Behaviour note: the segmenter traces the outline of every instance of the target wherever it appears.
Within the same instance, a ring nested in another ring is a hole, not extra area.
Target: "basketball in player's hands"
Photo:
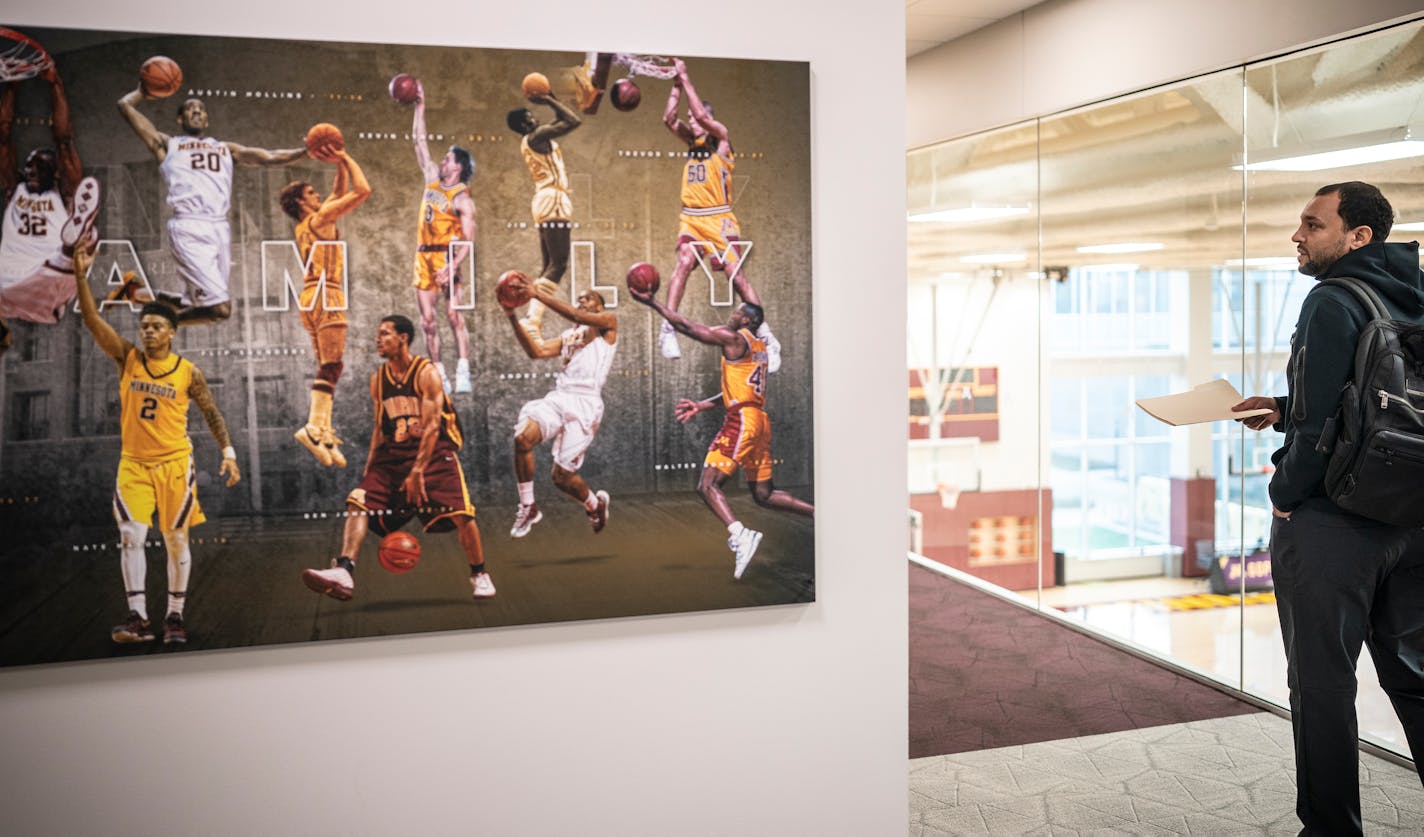
[[[399,73],[392,78],[389,84],[389,94],[395,102],[405,105],[414,104],[420,97],[420,93],[417,78],[405,73]]]
[[[614,108],[621,111],[630,111],[636,108],[641,100],[640,90],[634,81],[630,78],[624,78],[615,82],[610,91],[610,100]]]
[[[141,89],[145,95],[151,98],[163,98],[173,95],[181,88],[183,75],[180,67],[173,59],[158,54],[148,59],[141,65],[139,73]]]
[[[388,533],[381,541],[378,550],[378,558],[382,566],[389,572],[399,574],[407,572],[414,568],[419,561],[421,550],[419,541],[412,534],[402,531]]]
[[[340,131],[335,125],[323,122],[315,124],[310,128],[305,137],[305,145],[308,152],[313,158],[327,162],[334,162],[339,159],[337,153],[344,150],[344,139]]]
[[[660,277],[656,268],[649,263],[639,262],[631,266],[627,273],[626,280],[629,288],[642,294],[651,295],[656,293],[660,286]]]
[[[506,310],[511,311],[529,302],[531,295],[529,279],[525,274],[517,270],[510,270],[502,274],[497,281],[496,292],[497,302]]]
[[[544,74],[537,72],[531,72],[524,77],[521,84],[521,91],[526,98],[548,95],[551,91],[550,81]]]

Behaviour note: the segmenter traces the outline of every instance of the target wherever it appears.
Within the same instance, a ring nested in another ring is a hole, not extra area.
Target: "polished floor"
[[[1294,771],[1289,722],[1268,712],[1257,713],[995,749],[914,759],[909,762],[910,812],[909,837],[952,835],[1293,835],[1301,828],[1294,814]],[[1361,753],[1362,811],[1366,834],[1424,834],[1424,792],[1413,770]]]

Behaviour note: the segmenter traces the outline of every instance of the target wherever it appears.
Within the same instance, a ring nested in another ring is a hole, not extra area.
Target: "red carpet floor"
[[[909,674],[910,758],[915,758],[1083,736],[1257,712],[1259,708],[1059,624],[1046,617],[914,564],[909,567]]]

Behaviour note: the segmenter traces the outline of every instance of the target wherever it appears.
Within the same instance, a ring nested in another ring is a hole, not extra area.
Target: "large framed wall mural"
[[[809,65],[799,62],[140,34],[13,27],[0,29],[0,172],[5,204],[0,253],[0,666],[280,643],[814,601]]]

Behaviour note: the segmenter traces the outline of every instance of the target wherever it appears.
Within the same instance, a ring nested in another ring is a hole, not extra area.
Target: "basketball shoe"
[[[187,634],[185,629],[183,617],[177,613],[169,613],[165,619],[164,624],[163,640],[164,644],[185,644],[187,640]]]
[[[352,599],[354,595],[354,580],[349,572],[345,568],[338,565],[333,560],[331,568],[323,570],[311,569],[304,570],[302,578],[305,585],[316,593],[327,595],[342,602]]]
[[[609,517],[610,494],[605,490],[600,490],[594,493],[597,503],[595,510],[586,511],[594,533],[598,534],[604,529]]]
[[[468,394],[472,393],[472,384],[468,358],[460,358],[457,363],[457,367],[455,377],[454,392],[458,394]]]
[[[333,466],[334,460],[331,451],[325,446],[323,429],[316,425],[310,423],[305,425],[294,434],[294,439],[304,447],[324,466]]]
[[[475,575],[471,576],[470,581],[473,598],[477,599],[488,598],[493,598],[496,594],[496,590],[492,582],[490,575],[486,572],[482,572]]]
[[[728,545],[735,556],[734,579],[740,579],[755,553],[763,536],[761,532],[744,527],[741,533],[728,539]]]
[[[536,502],[528,505],[520,503],[517,509],[515,520],[510,533],[511,537],[520,538],[526,536],[534,525],[542,520],[542,514]]]
[[[329,426],[322,429],[322,446],[327,452],[331,460],[331,464],[339,468],[346,468],[347,461],[340,449],[343,440],[336,436],[333,429]]]
[[[85,177],[79,183],[75,190],[72,213],[61,229],[60,235],[62,245],[67,252],[72,252],[75,245],[86,237],[93,226],[99,207],[100,187],[98,181],[92,177]]]
[[[111,629],[111,637],[114,642],[124,644],[153,641],[155,637],[150,621],[139,615],[137,611],[131,610],[123,623]]]
[[[603,93],[592,81],[593,68],[587,64],[575,70],[572,74],[577,87],[577,103],[582,113],[591,115],[597,112]]]
[[[781,365],[781,345],[764,320],[756,332],[756,336],[765,342],[767,353],[767,373],[776,373]]]
[[[659,337],[659,344],[662,355],[668,359],[679,359],[681,354],[676,332],[670,323],[664,322],[660,328]]]

